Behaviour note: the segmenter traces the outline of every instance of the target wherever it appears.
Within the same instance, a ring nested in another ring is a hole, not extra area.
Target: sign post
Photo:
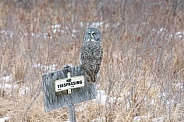
[[[75,110],[74,105],[75,104],[94,99],[96,98],[96,88],[94,84],[95,83],[90,83],[85,80],[84,73],[82,66],[79,65],[79,66],[72,67],[68,66],[64,67],[64,69],[59,71],[55,71],[47,74],[42,75],[44,100],[44,108],[46,112],[53,111],[51,110],[58,109],[64,107],[68,107],[69,118],[70,122],[76,122]]]
[[[68,118],[69,116],[69,121],[72,122],[76,122],[75,109],[74,105],[71,101],[71,103],[69,103],[68,110],[68,116],[69,114]],[[70,81],[71,82],[70,78],[71,80],[71,74],[69,70],[69,67],[67,66],[63,68],[65,68],[66,69],[67,73],[67,79],[68,77],[67,81],[69,82]],[[70,95],[70,100],[71,98],[72,89],[70,87],[68,90],[68,94]],[[58,84],[55,83],[56,86]],[[56,88],[58,86],[54,87]],[[54,90],[58,91],[56,89]]]

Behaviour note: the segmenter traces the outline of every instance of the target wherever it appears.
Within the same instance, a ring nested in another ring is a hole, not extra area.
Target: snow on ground
[[[30,89],[28,87],[24,87],[19,89],[19,94],[22,95],[29,93]]]
[[[97,90],[97,98],[93,101],[96,101],[103,105],[105,105],[108,100],[108,103],[112,103],[113,104],[116,100],[121,101],[125,99],[123,98],[111,97],[107,95],[107,93],[103,90]],[[175,103],[176,102],[172,99],[168,99],[168,96],[171,94],[164,92],[160,92],[157,96],[158,99],[161,99],[166,106],[167,107],[173,107]],[[176,83],[178,84],[174,84],[172,85],[177,86],[178,90],[181,89],[179,88],[184,88],[183,85],[184,87],[184,84],[182,83]],[[154,99],[150,100],[150,101],[149,105],[153,105],[155,104],[155,100]],[[130,106],[128,102],[127,104],[127,108],[131,107]],[[88,105],[86,104],[81,106],[85,107],[84,108]],[[127,95],[131,93],[127,92]],[[146,101],[147,99],[145,98],[144,100]]]
[[[0,118],[0,122],[6,122],[11,118],[9,117],[3,117],[5,118]]]
[[[107,95],[106,95],[105,91],[101,90],[98,90],[97,93],[97,102],[98,100],[101,104],[105,104],[107,99]]]
[[[1,77],[0,80],[0,88],[5,89],[11,89],[12,87],[11,80],[12,82],[12,76],[10,75],[6,75],[8,76]],[[17,87],[17,85],[14,85],[14,87]]]
[[[10,75],[6,75],[8,76],[1,77],[0,80],[0,89],[2,89],[6,91],[6,95],[7,94],[11,91],[12,88],[18,89],[16,88],[19,88],[19,93],[21,95],[28,93],[30,90],[28,87],[24,87],[20,88],[19,87],[18,84],[13,84],[11,83],[12,79],[12,76]]]
[[[6,94],[10,93],[11,89],[13,88],[18,89],[19,88],[19,93],[18,91],[19,95],[23,95],[29,93],[30,89],[28,87],[24,87],[20,88],[19,87],[16,83],[15,85],[4,83],[2,86],[0,83],[0,88],[1,88],[6,91]]]
[[[42,37],[46,39],[47,38],[52,38],[56,33],[67,34],[67,32],[71,32],[73,38],[74,37],[75,37],[77,32],[79,31],[75,29],[72,30],[68,28],[70,27],[66,27],[65,25],[57,24],[53,24],[55,25],[50,25],[51,29],[52,32],[50,33],[49,34],[44,32],[45,33],[41,33],[37,32],[37,33],[32,32],[31,35],[32,37],[37,38]],[[111,26],[115,28],[119,26],[121,24],[119,23],[114,23],[98,22],[90,22],[92,23],[79,22],[78,26],[79,25],[80,25],[82,29],[83,26],[88,27],[90,27],[99,28],[104,26],[106,29],[110,27]],[[9,30],[2,30],[1,32],[0,30],[0,34],[1,34],[5,36],[9,36],[7,37],[13,38],[13,34],[14,36],[15,34],[13,31]],[[26,33],[20,33],[22,37],[23,36],[28,36],[28,33],[24,32]],[[62,29],[63,28],[65,29]]]
[[[59,24],[54,24],[56,25],[51,25],[51,26],[53,33],[60,32],[60,29],[61,25]]]
[[[11,38],[13,37],[14,33],[13,31],[9,30],[2,30],[1,32],[0,30],[0,34],[2,34]]]
[[[180,89],[184,89],[184,83],[175,83],[177,84],[173,84],[176,88]]]
[[[8,76],[1,77],[0,80],[1,81],[8,82],[12,81],[12,76],[10,75],[6,75]]]
[[[89,25],[91,27],[97,28],[103,26],[104,24],[104,22],[93,22],[89,24],[88,22],[87,25]]]
[[[107,103],[105,102],[112,103],[112,105],[115,101],[116,100],[120,101],[124,99],[122,98],[118,98],[118,99],[115,97],[111,97],[107,95],[106,91],[102,90],[97,90],[97,98],[93,101],[96,101],[101,104],[104,105]],[[168,109],[174,105],[175,103],[176,102],[172,99],[167,99],[167,98],[170,94],[166,92],[161,92],[156,96],[160,99],[161,99]],[[12,84],[7,83],[10,82],[12,80],[12,76],[11,75],[7,75],[7,76],[2,77],[1,76],[0,81],[7,81],[2,84],[0,84],[0,88],[7,89],[12,89]],[[51,70],[55,70],[56,68],[56,64],[50,65],[49,66],[43,65],[39,63],[38,64],[34,64],[34,67],[39,68],[42,70],[46,71]],[[134,118],[133,122],[140,122],[149,119],[149,115],[147,116],[138,116],[134,117]],[[19,90],[19,94],[22,95],[28,93],[30,89],[27,87],[21,87]],[[182,83],[176,83],[172,85],[175,87],[175,88],[180,90],[184,88],[184,84]],[[89,104],[87,103],[82,104],[81,106],[76,108],[76,111],[81,111],[85,109]],[[164,122],[164,118],[162,117],[152,118],[152,122]],[[96,118],[91,121],[92,122],[99,122],[104,120],[104,118]],[[6,118],[0,118],[0,122],[4,122],[8,120],[6,119],[9,119],[9,117],[4,117]],[[154,105],[155,103],[155,101],[153,100],[151,100],[150,105]],[[16,84],[15,83],[14,88],[18,88],[18,85]],[[127,92],[127,94],[131,94],[129,93]],[[148,99],[144,99],[145,101]],[[128,104],[127,102],[127,106],[129,106]]]
[[[92,100],[95,102],[98,102],[100,104],[105,105],[108,100],[108,104],[109,103],[113,104],[115,101],[116,100],[122,100],[122,98],[118,98],[118,99],[115,97],[109,97],[104,90],[97,90],[97,95],[96,99]],[[80,107],[78,107],[77,106],[76,111],[81,111],[83,110],[88,106],[90,105],[87,103],[81,103]]]
[[[167,37],[172,38],[176,38],[180,39],[184,38],[184,32],[176,32],[171,34]]]
[[[157,33],[158,34],[166,34],[166,38],[180,38],[178,39],[184,38],[184,32],[179,31],[177,32],[170,33],[166,28],[163,27],[156,29],[157,28],[153,28],[152,31]]]
[[[12,84],[6,84],[6,83],[2,85],[0,83],[0,88],[9,89],[13,88],[12,87]],[[14,84],[14,88],[19,86],[15,85]]]
[[[106,101],[108,96],[106,94],[104,90],[97,90],[97,98],[92,101],[96,101],[103,105],[105,105]],[[90,105],[87,103],[81,103],[80,107],[75,108],[76,110],[77,111],[81,111],[83,110],[88,106]]]
[[[31,35],[32,37],[37,38],[42,37],[46,39],[47,38],[52,38],[56,33],[67,34],[67,32],[71,32],[73,38],[74,37],[75,37],[78,31],[79,30],[73,29],[73,30],[66,26],[67,25],[57,24],[53,24],[55,25],[50,25],[50,27],[52,32],[48,34],[49,33],[42,32],[44,33],[33,33],[32,31]],[[100,28],[105,27],[105,29],[107,29],[111,27],[116,28],[121,24],[119,23],[110,23],[103,21],[101,22],[90,22],[92,23],[79,22],[78,24],[81,28],[85,27],[89,27]],[[181,39],[184,38],[184,32],[180,31],[176,32],[172,32],[172,33],[168,31],[165,27],[160,27],[162,28],[154,28],[153,27],[152,32],[156,32],[158,34],[166,34],[165,37],[166,38],[170,38],[172,37]],[[15,33],[13,31],[9,30],[1,30],[0,33],[1,34],[9,37],[12,38]],[[24,36],[28,36],[28,33],[21,33],[23,37]],[[142,24],[144,24],[143,22]]]
[[[171,108],[175,106],[176,102],[174,99],[170,98],[169,99],[170,93],[164,92],[160,92],[157,96],[158,99],[161,99],[163,104],[165,104],[166,109],[169,111],[171,110]],[[107,101],[113,104],[114,100],[117,100],[115,99],[117,98],[108,96],[104,90],[97,90],[97,98],[96,100],[102,104],[105,105]],[[134,122],[139,122],[144,121],[149,119],[149,115],[145,115],[147,116],[138,116],[134,117]],[[157,117],[152,119],[151,121],[154,122],[164,122],[165,119],[169,119],[168,118],[166,113],[166,116],[162,117]],[[175,86],[178,91],[179,89],[179,91],[184,88],[184,84],[182,83],[177,83],[172,85]],[[154,99],[152,100],[150,100],[150,105],[153,105],[158,103],[155,103]],[[91,122],[95,121],[100,122],[101,120],[101,118],[96,118]],[[124,99],[122,98],[118,98],[120,99],[116,99],[122,101]],[[127,102],[127,107],[129,106]],[[145,101],[148,99],[144,99]],[[181,92],[183,92],[182,90]],[[169,113],[168,114],[169,116]]]
[[[48,33],[31,33],[31,36],[37,38],[41,37],[48,38],[52,38],[52,35],[53,34],[59,33],[66,34],[66,31],[70,28],[66,27],[65,26],[65,30],[61,29],[62,25],[60,24],[51,25],[52,34],[49,36]],[[108,28],[111,26],[116,28],[117,27],[121,24],[119,23],[113,23],[99,22],[95,22],[89,23],[79,22],[79,25],[82,27],[92,27],[99,28],[103,26],[106,28]],[[182,39],[184,38],[184,32],[180,31],[172,33],[169,32],[166,28],[162,27],[157,29],[154,28],[152,31],[157,33],[158,34],[166,34],[166,37],[170,37]],[[97,99],[94,99],[99,102],[103,105],[105,105],[107,101],[113,104],[116,99],[117,101],[117,98],[108,96],[104,90],[97,90]],[[18,88],[18,85],[16,84],[14,85],[7,83],[12,81],[12,76],[10,75],[6,75],[8,76],[0,77],[0,88],[7,89],[12,89],[13,86],[15,87],[13,88]],[[164,101],[169,94],[170,93],[163,92],[158,94],[158,98],[162,99],[164,104],[167,106],[165,107],[172,107],[175,103],[175,101],[171,99],[166,99],[168,100]],[[49,65],[45,65],[38,63],[36,65],[36,62],[33,66],[44,71],[52,71],[56,70],[56,68],[57,64]],[[12,38],[15,33],[13,31],[9,30],[2,30],[0,33],[1,34],[8,37]],[[134,118],[134,122],[139,122],[143,120],[148,119],[148,116],[137,116],[135,117]],[[30,89],[27,87],[23,87],[19,89],[19,94],[22,95],[27,93]],[[184,91],[184,84],[182,83],[175,83],[177,84],[173,84],[176,88]],[[163,117],[152,118],[152,122],[162,122],[164,121]],[[104,120],[104,118],[96,118],[91,121],[92,122],[99,122]],[[79,30],[74,29],[70,31],[72,34],[72,36],[75,36],[78,31]],[[9,117],[3,117],[5,118],[0,118],[0,122],[4,122],[9,120]],[[84,110],[87,105],[88,107],[88,104],[83,104],[81,110],[81,106],[79,110],[78,108],[77,111],[79,111]],[[151,100],[150,105],[154,105],[156,101],[152,100]],[[24,36],[28,36],[28,33],[24,33]],[[118,100],[122,100],[124,98],[118,98]],[[128,103],[127,104],[127,106],[130,106]],[[3,80],[3,84],[2,82]]]
[[[133,122],[140,122],[144,121],[149,120],[149,117],[147,116],[136,116],[135,118],[134,116]],[[157,117],[155,118],[154,118],[150,121],[153,122],[164,122],[164,118],[162,117]],[[100,117],[102,118],[96,118],[90,121],[93,122],[104,122],[105,121],[105,117]]]
[[[174,35],[175,38],[184,38],[184,32],[176,32]]]
[[[55,71],[56,69],[57,64],[56,66],[56,64],[48,65],[49,66],[38,63],[35,63],[33,66],[36,68],[40,69],[44,71]]]
[[[135,118],[134,116],[133,122],[141,122],[143,120],[147,120],[149,118],[146,116],[136,116]]]
[[[105,118],[103,117],[99,118],[96,118],[90,121],[93,122],[104,122],[105,120]]]
[[[164,122],[164,118],[162,117],[156,117],[158,118],[154,118],[153,117],[152,122]]]
[[[148,120],[150,118],[147,116],[138,116],[134,117],[134,118],[133,122],[140,122]],[[162,117],[156,117],[158,118],[153,118],[151,122],[164,122],[164,118]]]
[[[165,28],[163,27],[159,28],[160,29],[153,28],[153,32],[157,32],[158,34],[169,31]]]
[[[97,99],[96,100],[102,104],[105,105],[107,101],[109,101],[107,102],[112,104],[116,101],[121,101],[124,99],[122,98],[112,97],[108,96],[104,90],[97,90]],[[128,106],[128,105],[127,104],[127,106]]]

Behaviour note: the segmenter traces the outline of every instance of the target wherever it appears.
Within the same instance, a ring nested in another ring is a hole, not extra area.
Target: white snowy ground
[[[10,94],[11,89],[13,88],[17,89],[15,88],[18,88],[18,85],[16,84],[12,85],[12,76],[10,75],[2,77],[0,79],[0,89],[2,89],[7,93],[5,94]],[[28,87],[24,87],[19,89],[19,94],[22,95],[28,92],[29,92],[29,88]]]
[[[11,118],[9,117],[3,117],[5,118],[0,118],[0,122],[6,122]]]

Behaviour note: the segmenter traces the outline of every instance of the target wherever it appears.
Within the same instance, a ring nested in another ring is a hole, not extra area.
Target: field
[[[94,27],[102,30],[103,40],[103,58],[101,68],[98,74],[96,85],[98,90],[98,98],[75,105],[77,122],[180,122],[184,121],[184,0],[93,0],[35,0],[31,1],[27,0],[1,0],[0,3],[0,122],[68,122],[68,117],[67,108],[63,108],[46,113],[44,111],[44,107],[42,83],[42,74],[62,69],[67,64],[75,66],[79,65],[79,56],[85,29],[89,27]]]

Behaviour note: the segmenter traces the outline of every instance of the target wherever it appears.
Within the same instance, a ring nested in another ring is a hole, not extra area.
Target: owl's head
[[[101,37],[102,39],[101,33],[98,29],[94,28],[87,28],[84,36],[84,42],[89,42],[90,41],[97,42],[101,42],[102,41]]]

